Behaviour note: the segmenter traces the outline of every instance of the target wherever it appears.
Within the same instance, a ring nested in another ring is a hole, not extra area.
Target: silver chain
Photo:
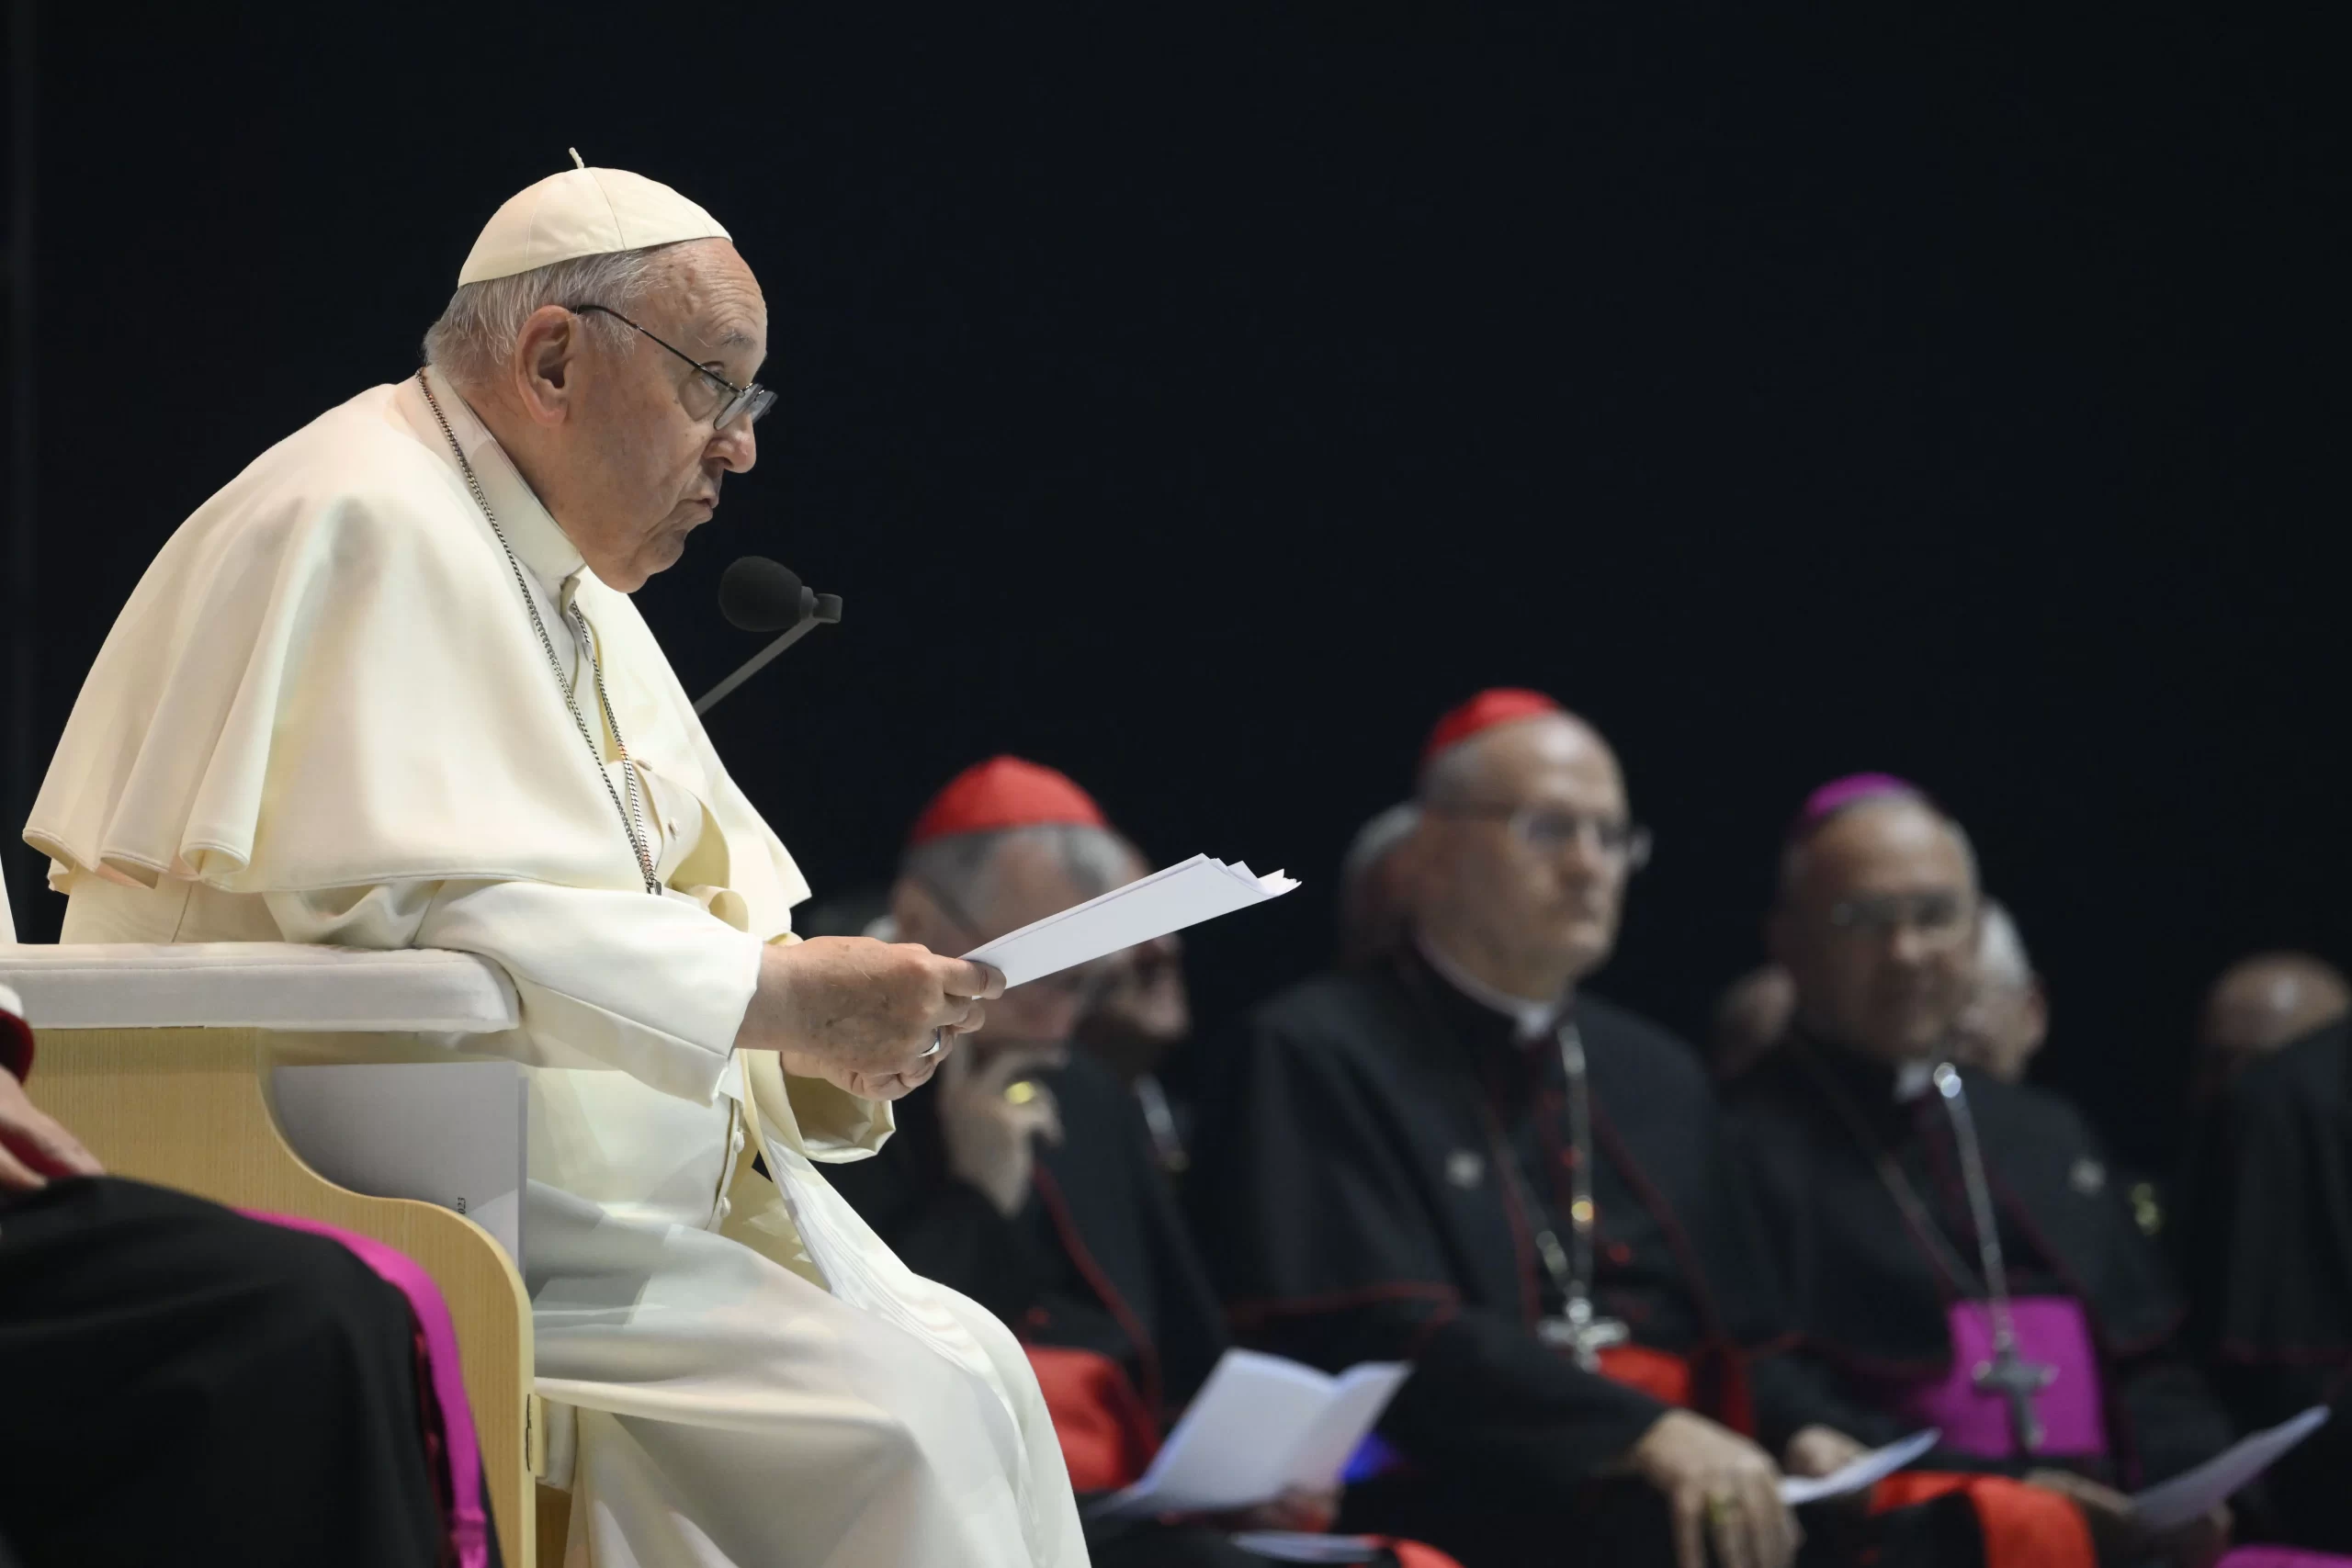
[[[1574,1249],[1571,1258],[1572,1302],[1589,1307],[1589,1292],[1594,1287],[1596,1212],[1591,1189],[1591,1164],[1596,1155],[1591,1132],[1587,1061],[1579,1030],[1574,1021],[1563,1020],[1555,1031],[1567,1089],[1567,1112],[1572,1156],[1571,1178],[1570,1233]]]
[[[577,701],[520,563],[422,369],[416,379],[447,441],[472,495],[505,554],[532,625],[541,643],[554,678],[620,819],[649,894],[659,896],[662,887],[650,850],[638,779],[611,705],[594,641],[578,604],[571,604],[568,619],[578,638],[581,656],[588,660],[603,717],[611,733],[626,780],[628,805],[614,785],[596,740]]]

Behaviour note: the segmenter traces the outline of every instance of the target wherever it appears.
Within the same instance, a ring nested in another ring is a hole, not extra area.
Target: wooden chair
[[[524,1568],[539,1562],[534,1477],[544,1470],[545,1416],[533,1394],[533,1331],[528,1301],[514,1260],[486,1229],[463,1214],[424,1201],[365,1195],[325,1179],[290,1146],[272,1106],[272,1071],[288,1063],[388,1063],[490,1059],[463,1053],[464,1038],[517,1027],[517,1004],[510,983],[495,966],[469,954],[424,951],[373,953],[265,942],[171,946],[0,946],[0,980],[19,992],[40,1051],[27,1090],[115,1173],[239,1206],[311,1217],[379,1239],[421,1263],[446,1295],[460,1344],[464,1381],[481,1440],[491,1507],[505,1562]]]

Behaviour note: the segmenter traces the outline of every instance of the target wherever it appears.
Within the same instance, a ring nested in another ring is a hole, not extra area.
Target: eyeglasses
[[[1857,897],[1838,901],[1827,911],[1830,926],[1841,933],[1883,941],[1900,930],[1908,929],[1931,949],[1947,950],[1963,944],[1973,931],[1973,903],[1964,895],[1952,892],[1933,892]]]
[[[575,313],[597,312],[613,317],[675,355],[720,390],[710,395],[718,400],[714,411],[695,417],[707,419],[715,432],[722,430],[740,416],[747,416],[747,423],[756,423],[773,406],[777,394],[755,382],[740,387],[615,310],[596,304],[585,303],[566,307]]]
[[[1559,855],[1574,845],[1588,843],[1600,859],[1633,872],[1648,864],[1655,843],[1650,829],[1624,819],[1541,806],[1425,806],[1421,808],[1430,815],[1503,821],[1515,840],[1530,851],[1544,855]]]

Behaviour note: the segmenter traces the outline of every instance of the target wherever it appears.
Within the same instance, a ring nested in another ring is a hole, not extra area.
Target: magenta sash
[[[2072,1297],[2029,1297],[2013,1300],[2010,1311],[2020,1356],[2028,1361],[2055,1369],[2055,1376],[2031,1401],[2045,1435],[2041,1453],[2071,1456],[2104,1456],[2108,1448],[2098,1362],[2080,1303]],[[1897,1412],[1920,1425],[1941,1428],[1941,1448],[1991,1459],[2017,1458],[2007,1401],[2000,1393],[1975,1388],[1974,1372],[1992,1359],[1993,1337],[1989,1312],[1984,1302],[1953,1303],[1947,1313],[1953,1359],[1946,1375],[1897,1388],[1893,1400]]]
[[[301,1216],[246,1210],[247,1217],[336,1240],[405,1297],[423,1339],[430,1392],[438,1406],[444,1434],[445,1495],[452,1500],[448,1533],[459,1568],[487,1568],[489,1521],[483,1496],[480,1445],[463,1383],[458,1339],[444,1298],[430,1276],[412,1258],[378,1240]]]
[[[2291,1547],[2273,1545],[2256,1545],[2234,1549],[2222,1558],[2216,1568],[2352,1568],[2352,1558]]]

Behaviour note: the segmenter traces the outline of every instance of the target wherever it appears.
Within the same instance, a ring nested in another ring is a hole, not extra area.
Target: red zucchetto
[[[1524,688],[1492,688],[1480,693],[1446,713],[1432,728],[1420,759],[1424,765],[1446,749],[1498,726],[1527,718],[1566,712],[1556,701],[1545,694]]]
[[[909,847],[948,836],[1058,824],[1107,828],[1109,823],[1091,796],[1059,771],[1008,755],[1001,755],[966,769],[941,789],[920,815],[909,835]]]

